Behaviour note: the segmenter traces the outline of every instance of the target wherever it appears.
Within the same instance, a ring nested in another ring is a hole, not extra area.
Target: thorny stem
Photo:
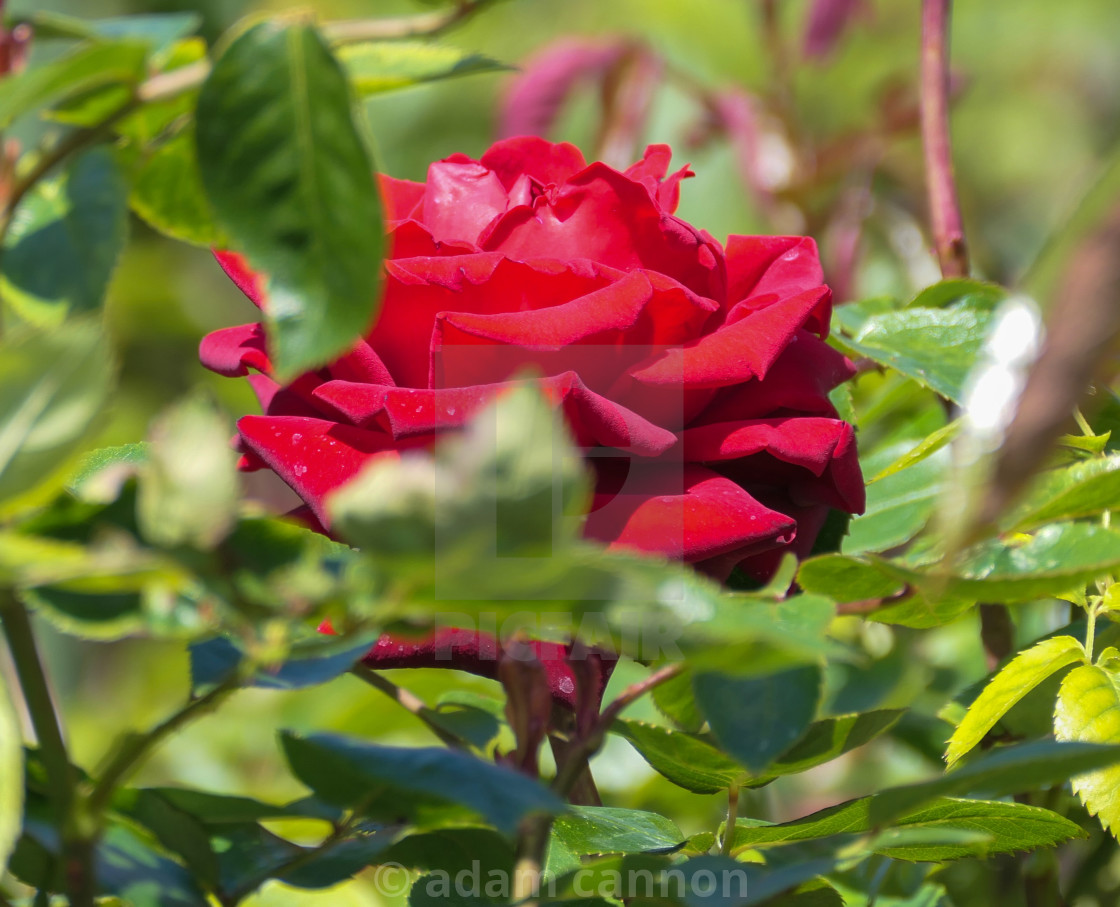
[[[359,664],[351,669],[351,673],[371,686],[379,690],[418,718],[445,744],[453,748],[462,749],[469,745],[464,740],[443,728],[431,716],[431,711],[421,699],[409,691],[393,683],[369,667]]]
[[[94,885],[91,848],[75,827],[75,776],[71,766],[58,715],[52,699],[26,608],[8,588],[0,591],[0,617],[48,779],[62,835],[66,886],[72,907],[92,907],[94,900]]]
[[[943,277],[956,278],[967,276],[969,269],[968,257],[953,170],[949,123],[949,30],[952,0],[923,0],[922,15],[921,82],[921,123],[931,221],[936,249]]]
[[[658,670],[645,679],[626,688],[602,712],[590,731],[580,739],[574,741],[556,775],[551,788],[565,798],[580,777],[589,759],[603,744],[607,731],[623,710],[659,685],[678,675],[683,669],[683,664],[672,664]],[[525,901],[536,897],[553,816],[542,814],[532,816],[525,820],[520,830],[513,888],[514,901]],[[531,907],[530,901],[521,907]]]

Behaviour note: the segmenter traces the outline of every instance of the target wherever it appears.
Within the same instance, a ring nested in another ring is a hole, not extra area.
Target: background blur
[[[894,0],[816,4],[854,13],[837,28],[809,31],[813,3],[805,0],[504,0],[439,38],[444,42],[536,73],[532,58],[556,40],[578,38],[562,61],[575,68],[599,54],[622,53],[603,86],[589,69],[558,109],[510,110],[504,116],[552,121],[548,137],[578,143],[587,155],[637,153],[648,142],[672,143],[677,165],[690,161],[697,177],[684,184],[680,215],[722,240],[728,232],[809,232],[820,241],[831,281],[842,299],[909,294],[938,278],[925,230],[923,170],[915,116],[919,3]],[[1011,285],[1074,204],[1120,135],[1120,13],[1115,0],[965,0],[956,4],[952,43],[957,99],[953,123],[958,179],[976,275]],[[204,250],[173,243],[133,220],[133,239],[115,277],[107,310],[122,369],[121,389],[102,444],[139,440],[155,412],[196,386],[207,386],[235,417],[256,407],[246,384],[213,376],[196,364],[197,341],[216,327],[254,320],[254,311]],[[246,690],[219,714],[202,720],[161,750],[143,781],[187,784],[278,799],[301,794],[280,769],[275,728],[341,728],[389,742],[424,738],[420,723],[351,677],[298,694]],[[116,731],[151,724],[185,695],[186,655],[175,645],[135,642],[83,647],[50,635],[49,654],[79,763],[93,764]],[[381,169],[395,176],[423,180],[428,163],[457,151],[477,157],[501,131],[503,102],[518,73],[474,75],[376,97],[367,106]],[[836,710],[918,703],[930,717],[955,691],[986,672],[972,617],[936,632],[898,631],[876,624],[850,630],[873,660],[867,672],[829,678]],[[905,724],[893,741],[752,794],[740,812],[781,821],[867,791],[868,787],[935,771],[937,722]],[[656,803],[689,833],[716,826],[721,799],[688,795],[656,777],[626,745],[615,741],[595,766],[608,804],[641,808]],[[242,16],[289,4],[246,0],[26,0],[8,3],[12,14],[46,9],[86,17],[193,10],[204,16],[201,34],[212,41]],[[381,904],[362,879],[321,895],[266,888],[254,904]],[[324,19],[412,14],[432,7],[402,0],[319,0],[310,5]],[[411,672],[397,679],[432,701],[451,683],[448,674]],[[1049,612],[1040,605],[1019,626],[1020,642],[1048,629]],[[883,404],[871,375],[856,388],[857,413]],[[637,117],[629,128],[602,131],[603,106]],[[1120,887],[1120,869],[1113,861],[1097,881],[1106,890]],[[971,869],[954,869],[953,889],[968,892]],[[996,892],[972,891],[976,904],[1004,903]],[[485,680],[454,678],[465,687],[486,687]],[[55,52],[45,41],[34,52]]]

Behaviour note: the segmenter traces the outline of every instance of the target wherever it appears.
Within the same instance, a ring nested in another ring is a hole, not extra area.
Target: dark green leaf
[[[1120,744],[1120,679],[1112,672],[1101,667],[1085,665],[1076,668],[1068,674],[1061,685],[1054,713],[1054,733],[1057,740],[1090,743]],[[1074,776],[1071,780],[1073,789],[1091,814],[1098,816],[1103,826],[1115,836],[1120,832],[1120,766],[1114,764]]]
[[[96,856],[96,869],[98,884],[103,894],[119,896],[134,907],[206,907],[209,902],[191,875],[185,868],[154,851],[145,844],[131,830],[115,825],[108,830],[97,847]]]
[[[655,687],[652,693],[653,702],[660,712],[682,729],[693,732],[699,731],[705,720],[696,702],[690,673],[686,671]]]
[[[328,637],[295,651],[281,664],[261,669],[248,680],[249,685],[268,689],[285,690],[302,689],[326,683],[347,672],[365,655],[376,640],[377,635],[366,634],[358,639],[332,640]],[[205,641],[192,644],[190,650],[192,689],[196,693],[223,680],[241,664],[244,654],[233,641],[224,637],[216,637]]]
[[[436,748],[404,748],[380,746],[338,735],[322,734],[300,737],[285,731],[280,738],[293,773],[326,802],[396,821],[422,814],[425,807],[445,805],[461,806],[482,817],[506,834],[513,834],[522,818],[531,813],[560,813],[565,805],[550,791],[517,771],[480,760],[461,752]]]
[[[95,149],[78,157],[61,176],[40,183],[20,202],[4,244],[2,271],[6,302],[22,319],[35,323],[57,324],[68,314],[99,310],[127,236],[126,183],[113,157],[106,149]]]
[[[906,308],[942,308],[952,305],[964,304],[978,308],[993,308],[1007,297],[1008,291],[999,284],[967,278],[955,278],[940,281],[922,290],[906,303]]]
[[[352,116],[352,99],[346,75],[316,31],[307,25],[274,20],[254,25],[235,39],[215,65],[199,95],[197,119],[197,140],[202,181],[220,224],[256,268],[268,276],[266,312],[272,358],[278,381],[286,381],[339,355],[369,328],[374,315],[383,245],[381,206],[369,158]]]
[[[805,666],[757,677],[742,678],[710,673],[697,673],[693,685],[698,704],[707,719],[713,734],[725,750],[753,773],[761,774],[806,731],[813,719],[821,696],[822,671],[816,666]]]
[[[567,850],[578,855],[618,853],[669,852],[676,850],[684,842],[684,835],[670,819],[653,812],[605,807],[575,806],[555,819],[552,834]]]
[[[0,501],[27,493],[62,467],[105,404],[114,377],[109,353],[99,328],[90,321],[72,322],[47,334],[10,333],[0,345]]]
[[[715,793],[741,783],[750,776],[735,760],[724,755],[711,743],[688,733],[635,721],[616,721],[612,729],[626,738],[653,768],[673,783],[696,793]]]
[[[380,41],[345,45],[338,50],[339,59],[346,69],[357,92],[364,96],[457,76],[507,70],[511,68],[480,54],[466,52],[456,48],[422,41]]]
[[[39,107],[45,106],[71,94],[114,82],[134,85],[143,76],[146,53],[146,45],[133,41],[115,41],[82,45],[70,53],[48,63],[30,68],[18,75],[9,77],[0,82],[0,130],[7,130],[16,118]]]

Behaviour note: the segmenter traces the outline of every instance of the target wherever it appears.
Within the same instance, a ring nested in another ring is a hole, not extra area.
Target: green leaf
[[[615,722],[611,729],[628,740],[655,770],[673,783],[692,792],[705,794],[716,793],[742,783],[749,778],[748,773],[734,760],[725,755],[709,741],[691,734],[656,725],[629,720]]]
[[[851,602],[894,596],[905,587],[905,583],[886,575],[869,562],[843,555],[827,555],[803,561],[798,574],[798,583],[804,591],[828,596],[838,602]]]
[[[552,831],[554,838],[569,851],[578,855],[651,852],[672,852],[679,848],[685,837],[676,824],[669,819],[656,813],[638,810],[588,806],[575,806],[555,819]]]
[[[769,775],[780,776],[801,772],[830,761],[865,744],[892,728],[906,711],[899,709],[883,709],[856,714],[845,715],[824,719],[813,723],[797,743],[783,754],[770,768]]]
[[[142,42],[158,52],[168,47],[176,41],[195,33],[202,23],[202,16],[195,12],[186,12],[136,15],[104,18],[92,20],[69,16],[58,12],[44,10],[33,13],[29,19],[38,37],[115,40],[126,39]]]
[[[100,147],[78,157],[61,176],[40,183],[20,202],[4,244],[2,269],[4,300],[23,320],[41,324],[57,325],[69,314],[94,311],[100,308],[119,257],[125,245],[128,230],[125,180],[110,152]]]
[[[1063,782],[1072,776],[1120,763],[1120,746],[1106,746],[1090,743],[1066,742],[1044,740],[993,749],[970,762],[931,780],[885,790],[871,798],[870,817],[873,825],[880,826],[937,798],[955,796],[967,793],[979,793],[989,797],[1001,797]]]
[[[420,41],[377,41],[344,45],[337,50],[340,62],[344,65],[357,92],[364,96],[406,87],[417,84],[471,74],[504,71],[512,68],[479,54],[466,52],[457,48]]]
[[[970,303],[951,308],[911,308],[874,314],[865,319],[854,336],[841,338],[841,343],[859,355],[891,368],[958,404],[962,402],[964,385],[981,349],[991,321],[991,308]]]
[[[1061,594],[1078,585],[1093,581],[1120,566],[1120,532],[1093,524],[1079,523],[1061,523],[1044,526],[1026,543],[996,539],[979,545],[963,554],[959,562],[948,572],[935,568],[923,571],[906,568],[895,562],[872,556],[872,562],[888,575],[905,581],[936,598],[946,596],[983,601],[1017,602]]]
[[[1113,744],[1120,744],[1120,685],[1116,674],[1097,666],[1083,665],[1070,672],[1061,685],[1054,713],[1054,733],[1057,740]],[[1073,789],[1091,814],[1098,816],[1103,826],[1115,836],[1120,828],[1120,767],[1116,764],[1078,775],[1070,779]]]
[[[1050,675],[1071,664],[1085,659],[1084,649],[1078,640],[1069,636],[1058,636],[1047,639],[1020,653],[992,678],[981,694],[971,705],[950,739],[945,757],[950,767],[978,744],[1007,711]]]
[[[1077,824],[1051,811],[1016,803],[945,798],[895,818],[887,834],[878,836],[871,845],[874,852],[900,860],[932,862],[1036,849],[1087,835]],[[847,802],[790,822],[777,825],[736,824],[733,840],[733,852],[832,836],[867,833],[876,827],[872,819],[872,796]],[[971,840],[951,837],[958,832],[970,833]]]
[[[697,673],[693,681],[697,702],[706,717],[714,735],[726,751],[755,774],[761,774],[809,728],[820,700],[822,676],[817,666],[805,666],[757,677],[740,678],[711,673]]]
[[[296,690],[324,684],[348,672],[370,649],[380,634],[364,634],[356,639],[333,640],[329,637],[296,649],[281,663],[260,669],[245,682],[250,686],[279,690]],[[234,642],[225,637],[216,637],[205,641],[193,643],[189,648],[192,692],[196,695],[208,688],[225,680],[244,660],[244,653]]]
[[[935,431],[889,465],[883,468],[867,481],[868,485],[876,483],[928,458],[943,448],[956,437],[962,426],[962,420],[958,418]]]
[[[24,778],[22,735],[20,723],[15,707],[15,699],[8,687],[9,672],[0,670],[0,867],[5,866],[21,831],[23,806]]]
[[[864,513],[853,518],[850,523],[848,536],[843,540],[841,548],[845,554],[889,550],[914,537],[926,525],[942,489],[949,451],[942,449],[882,478],[867,487],[867,505]],[[890,465],[913,452],[913,440],[904,440],[877,452],[863,463],[865,473],[875,473],[891,469]]]
[[[334,734],[318,734],[302,737],[283,731],[280,740],[295,776],[328,803],[358,810],[363,814],[395,820],[422,816],[426,808],[456,805],[484,818],[504,834],[513,835],[523,817],[536,813],[558,813],[564,810],[563,802],[540,784],[512,769],[490,763],[458,751],[435,748],[386,747]]]
[[[195,396],[183,401],[162,414],[151,428],[147,460],[141,465],[136,517],[146,540],[165,547],[187,545],[203,549],[212,548],[228,534],[234,523],[238,504],[239,484],[236,467],[236,455],[229,444],[231,425],[205,398]]]
[[[254,25],[235,39],[215,65],[200,93],[197,114],[197,141],[202,181],[220,224],[255,268],[267,276],[266,320],[276,378],[282,383],[339,355],[370,327],[375,311],[384,243],[381,206],[371,163],[352,116],[352,99],[346,75],[317,32],[306,25],[275,20]]]
[[[1120,507],[1120,455],[1112,455],[1090,459],[1043,473],[1029,490],[1024,500],[1005,520],[1006,529],[1024,531],[1053,522],[1079,517],[1091,516]]]
[[[116,41],[83,45],[66,55],[43,65],[33,66],[22,73],[0,81],[0,130],[7,130],[19,116],[75,93],[111,83],[135,84],[143,77],[146,54],[146,45],[133,41]]]
[[[692,732],[699,731],[705,720],[696,702],[690,673],[686,671],[656,686],[652,692],[652,699],[658,710],[680,728]]]
[[[124,482],[136,474],[140,466],[149,459],[149,446],[147,442],[137,442],[112,447],[100,448],[84,455],[66,483],[66,491],[84,501],[106,504],[116,500]]]
[[[214,213],[203,189],[198,164],[194,125],[192,120],[172,138],[143,153],[143,160],[133,178],[129,204],[136,213],[157,230],[177,240],[208,247],[226,247],[229,241],[215,223]]]
[[[922,290],[906,303],[906,308],[943,308],[948,306],[964,304],[979,308],[993,308],[1007,297],[1008,291],[999,284],[967,278],[952,278],[940,281]]]
[[[845,901],[838,891],[822,879],[803,884],[795,890],[772,901],[768,901],[764,907],[845,907]]]
[[[98,885],[102,893],[119,897],[134,907],[205,907],[209,902],[190,873],[182,866],[163,856],[143,842],[133,831],[121,826],[113,826],[107,831],[98,845],[96,853],[96,869]]]
[[[62,468],[105,404],[113,381],[113,369],[108,349],[98,326],[86,321],[75,321],[48,333],[11,332],[0,344],[0,503],[19,495],[26,498],[28,492]]]

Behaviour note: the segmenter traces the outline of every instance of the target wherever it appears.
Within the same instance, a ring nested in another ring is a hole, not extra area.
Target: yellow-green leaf
[[[0,670],[0,867],[6,866],[8,858],[19,835],[23,808],[23,785],[22,744],[20,726],[11,695],[7,688],[7,675]]]
[[[1084,649],[1078,640],[1070,636],[1058,636],[1043,641],[1021,653],[996,674],[969,708],[950,739],[945,757],[950,767],[977,745],[1006,712],[1045,679],[1060,669],[1085,658]]]
[[[1084,665],[1070,672],[1061,685],[1054,714],[1054,733],[1057,740],[1096,743],[1120,743],[1120,677],[1097,666]],[[1098,816],[1103,826],[1116,836],[1120,814],[1120,764],[1079,775],[1071,779],[1073,789],[1091,814]]]

